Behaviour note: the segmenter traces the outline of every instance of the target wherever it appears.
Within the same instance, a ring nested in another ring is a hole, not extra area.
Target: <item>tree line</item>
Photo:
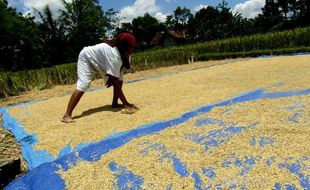
[[[64,8],[56,19],[52,13],[50,8],[46,6],[43,11],[37,11],[40,21],[34,17],[29,15],[25,16],[18,12],[13,8],[8,6],[7,0],[0,0],[0,56],[1,58],[0,71],[15,71],[20,70],[42,68],[76,61],[79,51],[85,46],[96,44],[108,39],[108,35],[112,35],[124,31],[133,33],[137,38],[140,49],[144,49],[151,48],[150,42],[158,32],[170,30],[182,32],[186,33],[188,43],[226,38],[230,37],[277,31],[309,26],[310,10],[310,0],[266,0],[266,3],[261,12],[257,17],[251,19],[245,18],[239,13],[233,13],[224,0],[217,6],[209,6],[200,10],[194,14],[187,7],[177,7],[172,14],[168,16],[164,22],[161,22],[154,17],[147,13],[142,16],[133,19],[132,22],[125,23],[121,23],[117,15],[118,12],[113,9],[104,10],[99,4],[98,0],[74,0],[69,3],[64,0],[62,0]]]

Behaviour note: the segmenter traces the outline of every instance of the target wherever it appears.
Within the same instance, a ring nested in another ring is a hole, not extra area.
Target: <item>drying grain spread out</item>
[[[310,56],[288,56],[268,58],[260,58],[234,61],[230,64],[226,64],[162,76],[124,85],[124,90],[129,101],[139,107],[138,111],[132,114],[123,114],[121,110],[111,108],[112,89],[106,89],[86,93],[74,113],[75,122],[64,125],[60,120],[70,96],[52,98],[35,104],[12,108],[9,111],[12,116],[18,118],[27,132],[36,134],[38,142],[35,146],[35,150],[47,150],[55,159],[64,147],[69,146],[73,148],[82,143],[90,143],[99,142],[116,134],[131,135],[129,140],[106,153],[94,162],[80,160],[68,170],[59,169],[58,174],[64,179],[67,189],[109,189],[113,188],[154,189],[238,189],[242,188],[253,189],[293,188],[302,189],[309,186],[310,164],[310,126]],[[146,134],[139,134],[140,130],[146,130]],[[202,67],[207,63],[200,63]]]

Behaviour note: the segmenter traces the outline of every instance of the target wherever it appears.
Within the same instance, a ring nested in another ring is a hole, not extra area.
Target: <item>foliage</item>
[[[203,42],[212,40],[243,36],[254,34],[285,30],[300,27],[306,27],[310,25],[310,0],[266,0],[266,5],[262,8],[262,12],[256,17],[251,19],[245,18],[239,13],[232,13],[225,0],[216,7],[209,6],[200,10],[193,15],[187,7],[178,7],[174,10],[172,15],[168,15],[165,22],[162,23],[146,12],[145,15],[134,18],[132,22],[124,23],[120,24],[120,19],[116,10],[110,9],[104,12],[97,0],[75,0],[69,1],[61,0],[64,5],[64,10],[59,10],[61,14],[57,18],[52,13],[48,6],[42,12],[38,12],[40,19],[29,16],[24,16],[13,8],[8,6],[7,0],[0,0],[0,53],[1,59],[0,71],[15,71],[29,69],[38,69],[75,61],[80,51],[83,47],[98,43],[114,34],[125,31],[133,33],[137,38],[140,50],[151,48],[150,43],[157,33],[167,30],[174,30],[180,33],[186,33],[188,42]]]
[[[189,9],[185,7],[181,8],[182,7],[178,7],[174,10],[174,14],[173,15],[169,15],[166,21],[166,27],[170,30],[179,31],[183,31],[188,29],[188,24],[189,20],[193,18],[193,16]]]
[[[243,57],[266,55],[283,54],[297,52],[310,52],[310,28],[301,28],[293,30],[263,34],[219,40],[176,47],[161,49],[150,50],[134,54],[132,58],[132,72],[140,70],[152,69],[156,68],[189,63],[193,61],[215,59]],[[43,69],[14,72],[4,72],[0,73],[0,97],[7,97],[12,95],[16,95],[28,90],[48,88],[55,85],[72,84],[76,82],[76,64],[65,64]]]
[[[218,55],[223,54],[222,58],[224,58],[226,53],[234,53],[238,54],[241,52],[262,52],[265,50],[284,49],[289,48],[295,49],[299,47],[310,47],[310,28],[298,28],[300,29],[291,30],[287,31],[253,35],[241,37],[237,37],[226,39],[193,44],[182,46],[149,51],[138,53],[132,58],[133,66],[134,67],[138,65],[142,67],[149,67],[150,64],[154,67],[166,65],[166,66],[178,64],[184,64],[189,62],[195,60],[202,55],[211,54],[215,54],[220,57],[222,57]]]
[[[0,42],[1,40],[0,56],[3,58],[0,67],[0,71],[13,71],[38,68],[49,67],[67,62],[75,61],[80,50],[85,46],[92,45],[101,42],[101,38],[105,37],[105,29],[108,28],[108,19],[96,0],[74,0],[69,2],[62,0],[65,9],[61,11],[61,15],[56,19],[47,5],[42,12],[37,11],[41,21],[36,23],[33,17],[27,16],[23,16],[14,9],[8,6],[7,1],[0,1]]]
[[[159,22],[156,18],[152,16],[148,13],[143,14],[145,15],[133,19],[131,23],[123,23],[123,28],[118,31],[119,32],[130,32],[135,36],[140,47],[142,47],[149,44],[152,39],[156,34],[158,32],[163,30],[164,29],[164,25]]]
[[[39,62],[44,63],[42,52],[42,48],[40,38],[38,38],[39,31],[36,25],[31,17],[24,17],[16,12],[16,10],[8,6],[7,1],[0,1],[0,53],[1,61],[0,70],[17,70],[29,68],[35,68],[39,66]]]
[[[107,28],[108,38],[110,38],[114,35],[116,34],[116,30],[119,26],[120,20],[117,16],[118,12],[116,11],[112,8],[110,9],[108,9],[105,14],[106,14],[106,15],[108,22],[106,28]]]
[[[66,32],[68,35],[68,42],[70,46],[73,50],[73,55],[72,59],[76,59],[76,57],[81,49],[86,46],[95,44],[101,42],[100,38],[102,38],[105,34],[105,28],[108,24],[108,19],[105,15],[103,11],[96,0],[74,0],[70,3],[62,0],[65,7],[65,9],[60,17],[61,22],[65,25]]]
[[[42,23],[38,23],[38,27],[40,31],[40,35],[45,52],[45,56],[47,60],[47,65],[48,67],[62,63],[67,61],[66,48],[68,48],[67,39],[65,32],[66,32],[64,26],[60,21],[60,20],[53,19],[53,16],[51,11],[49,7],[47,6],[43,9],[43,13],[42,13],[38,11],[38,15],[39,14],[42,21]]]
[[[73,84],[76,80],[76,64],[66,64],[64,65],[60,65],[49,68],[45,68],[36,70],[32,70],[13,72],[6,72],[0,73],[0,97],[8,97],[8,96],[21,94],[22,92],[31,90],[36,89],[40,90],[52,87],[52,86],[56,85]]]

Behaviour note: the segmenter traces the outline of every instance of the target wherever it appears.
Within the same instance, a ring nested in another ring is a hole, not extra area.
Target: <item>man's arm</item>
[[[123,105],[119,105],[118,102],[119,97],[118,97],[116,92],[116,88],[113,88],[113,96],[112,103],[112,107],[117,108],[122,108],[125,106]],[[120,80],[119,83],[120,81],[120,87],[122,90],[123,81]]]
[[[109,78],[107,83],[110,83],[107,85],[113,85],[114,89],[115,95],[120,99],[124,106],[128,107],[132,107],[133,105],[129,103],[125,97],[125,96],[122,90],[122,84],[120,80],[116,77],[109,75]]]

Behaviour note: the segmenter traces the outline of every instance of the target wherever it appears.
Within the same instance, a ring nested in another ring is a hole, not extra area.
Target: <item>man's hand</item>
[[[133,104],[128,103],[128,105],[125,105],[125,108],[134,109],[139,110],[139,108]]]
[[[139,110],[140,109],[133,104],[124,105],[126,106],[124,107],[126,108],[122,109],[121,113],[124,114],[132,114]]]
[[[109,74],[108,79],[105,85],[107,88],[111,87],[113,85],[112,80]]]
[[[109,75],[109,82],[108,80],[107,84],[110,83],[113,85],[115,96],[119,98],[123,104],[124,108],[125,107],[122,111],[122,113],[129,114],[135,113],[139,108],[133,104],[130,104],[126,99],[124,94],[122,90],[122,81],[121,81],[117,78],[113,76]],[[114,101],[115,104],[112,103],[112,105],[116,105],[116,103]]]
[[[124,105],[124,106],[128,106],[130,105],[126,99],[124,94],[122,90],[122,81],[119,80],[119,78],[109,75],[109,79],[108,80],[107,85],[112,84],[114,89],[114,93],[115,97],[118,97]]]

